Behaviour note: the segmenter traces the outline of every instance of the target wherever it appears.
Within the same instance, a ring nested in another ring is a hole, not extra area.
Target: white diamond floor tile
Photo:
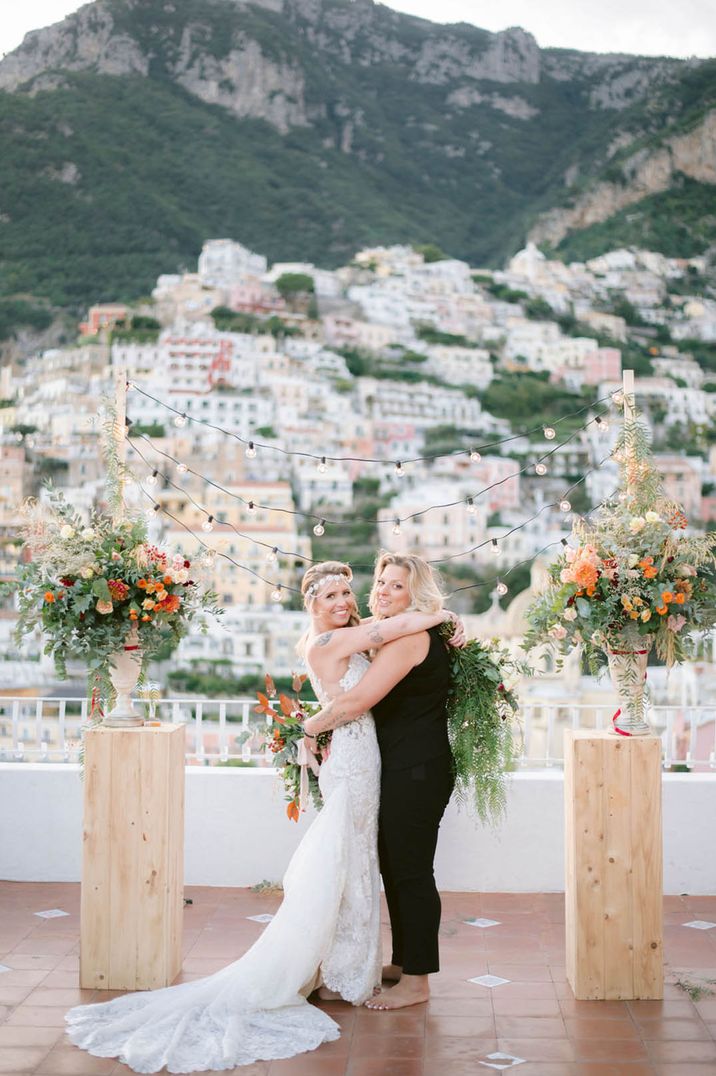
[[[48,919],[66,916],[70,914],[60,909],[51,909],[34,913],[37,916],[43,918]]]
[[[245,917],[249,920],[254,921],[260,923],[268,923],[275,917],[271,914],[267,913],[262,913],[256,915]]]
[[[708,921],[696,920],[681,925],[691,928],[701,930],[707,930],[716,927],[716,923]]]
[[[468,925],[481,928],[488,928],[493,926],[500,925],[500,921],[496,921],[486,918],[470,918],[463,921]]]
[[[489,974],[488,974],[468,979],[467,981],[487,987],[492,988],[509,983],[512,980]]]
[[[525,1063],[525,1059],[520,1058],[500,1052],[496,1052],[488,1055],[485,1060],[479,1062],[480,1065],[486,1067],[501,1071],[515,1067],[520,1064]]]

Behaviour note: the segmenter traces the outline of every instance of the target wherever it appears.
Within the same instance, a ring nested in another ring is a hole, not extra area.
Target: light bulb
[[[266,554],[266,561],[269,563],[274,563],[277,561],[278,547],[274,547]]]
[[[535,471],[537,475],[542,476],[546,475],[547,471],[547,466],[542,462],[538,462],[535,466]]]
[[[326,461],[326,457],[322,456],[317,466],[317,471],[320,473],[325,473],[327,469]]]
[[[250,459],[256,458],[256,450],[253,441],[249,441],[245,451],[245,456]]]
[[[256,508],[254,502],[250,499],[247,504],[247,511],[251,514],[255,513]]]
[[[155,469],[149,477],[146,480],[147,485],[153,486],[157,486],[157,481],[158,471]]]
[[[556,437],[556,432],[554,428],[549,426],[545,426],[543,430],[544,436],[547,440],[552,440]]]
[[[595,422],[601,432],[607,432],[609,429],[609,425],[608,421],[604,419],[600,416],[595,416]]]
[[[474,501],[472,497],[468,497],[466,501],[466,510],[468,514],[474,515],[476,512],[476,507]]]
[[[213,515],[209,515],[207,519],[202,523],[202,530],[208,533],[214,530],[213,523],[214,518]]]
[[[508,593],[508,589],[507,585],[503,582],[498,580],[496,587],[496,591],[499,596],[503,596]]]
[[[181,474],[185,474],[188,470],[188,466],[184,463],[177,463],[177,472]]]
[[[490,550],[493,555],[501,555],[501,550],[498,544],[498,540],[492,537],[491,542]]]
[[[617,406],[621,406],[624,402],[624,397],[623,392],[619,390],[614,393],[612,397],[613,403]]]
[[[322,536],[325,532],[325,520],[321,519],[313,528],[313,534],[318,537]]]
[[[160,505],[156,502],[153,506],[153,511],[156,515],[160,510]]]
[[[402,463],[401,461],[396,462],[394,472],[397,477],[403,477],[405,474]]]
[[[173,421],[175,426],[176,427],[181,428],[185,426],[187,422],[187,417],[185,413],[180,414],[182,415],[176,415]]]
[[[396,516],[392,530],[393,535],[400,535],[401,533],[400,519]]]
[[[565,499],[561,500],[559,504],[560,511],[567,513],[571,511],[571,504],[569,500],[565,498]]]
[[[282,594],[281,585],[277,584],[275,588],[271,593],[271,600],[275,602],[282,602]]]
[[[203,560],[206,566],[211,567],[215,564],[216,558],[216,551],[212,548],[205,548],[203,555]]]
[[[564,537],[560,539],[561,544],[564,548],[568,548],[568,543],[566,537],[565,539]]]
[[[482,458],[480,452],[474,449],[470,451],[469,457],[471,462],[480,462]]]

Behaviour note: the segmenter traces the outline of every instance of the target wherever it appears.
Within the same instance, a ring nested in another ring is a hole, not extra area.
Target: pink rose
[[[113,609],[113,605],[112,601],[104,600],[99,599],[97,602],[95,607],[97,612],[101,614],[108,614],[112,613]]]
[[[558,624],[551,628],[548,634],[556,640],[562,640],[567,636],[567,632],[563,625]]]
[[[686,622],[686,618],[682,614],[675,615],[671,614],[667,620],[667,629],[675,633],[679,632]]]

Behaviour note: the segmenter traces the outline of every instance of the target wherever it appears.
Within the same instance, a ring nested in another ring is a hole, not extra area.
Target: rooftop
[[[395,1013],[375,1012],[341,1003],[321,1003],[342,1026],[341,1039],[293,1059],[234,1069],[237,1076],[471,1076],[481,1071],[518,1069],[525,1076],[707,1076],[716,1072],[716,992],[695,1002],[677,980],[692,987],[716,979],[716,929],[692,929],[689,921],[716,921],[716,896],[665,898],[665,942],[667,982],[664,1001],[575,1002],[564,976],[563,894],[443,893],[442,971],[432,978],[431,1002]],[[63,1013],[74,1004],[108,999],[114,993],[78,990],[79,885],[74,883],[4,883],[0,883],[0,962],[11,970],[0,972],[0,1072],[113,1076],[131,1070],[115,1061],[93,1058],[68,1044],[63,1031]],[[237,888],[188,887],[185,893],[193,902],[185,909],[183,981],[212,973],[240,956],[265,928],[246,917],[275,911],[281,896]],[[468,981],[487,973],[509,981],[491,988]],[[46,919],[36,913],[55,908],[70,914]],[[466,919],[493,919],[493,925],[471,926]],[[382,912],[387,946],[387,913]]]

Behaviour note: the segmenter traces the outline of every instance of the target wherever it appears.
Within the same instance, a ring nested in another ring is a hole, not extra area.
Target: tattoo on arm
[[[323,647],[327,645],[330,641],[334,633],[331,631],[320,635],[315,641],[315,645],[318,647]]]
[[[379,628],[375,627],[368,634],[368,638],[370,642],[376,645],[380,645],[384,642],[384,638],[381,634]]]

